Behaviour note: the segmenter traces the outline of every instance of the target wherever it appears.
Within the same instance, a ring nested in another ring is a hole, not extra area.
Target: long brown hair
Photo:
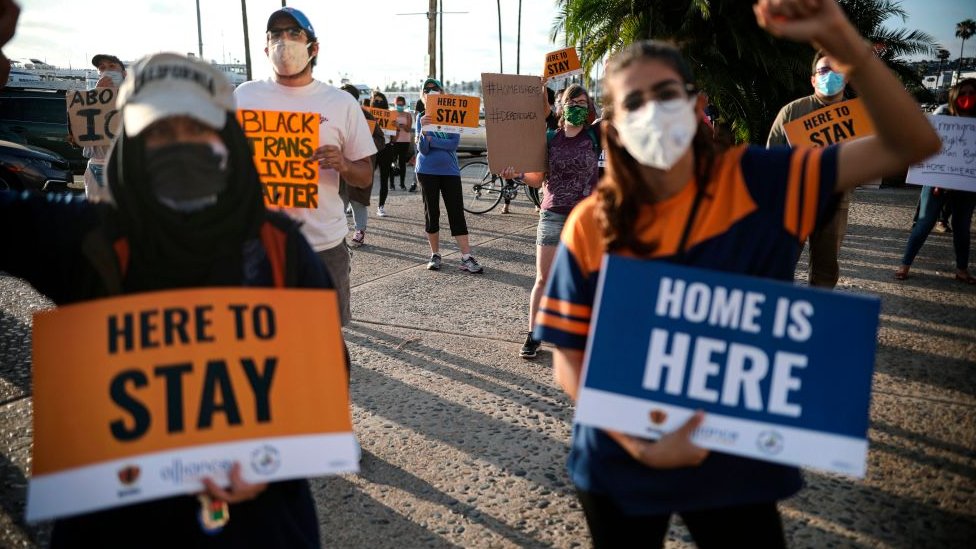
[[[604,101],[602,141],[606,156],[606,172],[597,189],[598,198],[597,219],[601,226],[605,249],[610,252],[628,249],[639,255],[649,255],[657,248],[658,242],[646,242],[640,239],[638,223],[642,207],[654,201],[651,192],[643,182],[639,163],[621,146],[608,137],[610,124],[613,117],[613,92],[608,83],[611,75],[641,60],[657,60],[673,68],[679,75],[689,89],[693,89],[694,79],[690,69],[677,48],[664,42],[649,40],[630,44],[614,55],[608,62],[604,82]],[[709,179],[712,167],[718,152],[711,129],[700,119],[697,131],[691,144],[695,162],[695,177],[698,188],[703,191]]]
[[[954,116],[973,116],[973,114],[964,114],[959,111],[956,105],[956,100],[958,99],[961,88],[965,86],[969,86],[974,90],[976,90],[976,79],[972,78],[967,78],[960,81],[950,89],[948,96],[948,113]]]

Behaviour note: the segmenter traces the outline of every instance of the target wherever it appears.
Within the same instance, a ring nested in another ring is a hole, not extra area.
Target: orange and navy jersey
[[[790,281],[803,243],[818,224],[826,220],[838,203],[835,193],[837,148],[765,148],[741,145],[729,150],[718,157],[691,227],[684,256],[679,258],[678,247],[695,199],[697,187],[692,180],[676,195],[658,203],[644,206],[636,228],[644,242],[657,242],[657,248],[649,257],[703,268]],[[536,320],[535,337],[567,348],[584,349],[589,329],[599,272],[605,251],[602,241],[602,230],[595,216],[598,206],[595,194],[581,202],[568,217]]]

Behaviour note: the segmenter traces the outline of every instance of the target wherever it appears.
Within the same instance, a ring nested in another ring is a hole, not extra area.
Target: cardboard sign
[[[68,117],[72,135],[79,146],[107,146],[111,144],[118,132],[121,120],[115,107],[118,88],[101,87],[88,90],[68,90],[65,95]]]
[[[256,167],[264,187],[264,196],[266,205],[284,208],[316,209],[318,205],[318,190],[319,170],[318,163],[310,158],[319,145],[320,115],[316,113],[306,113],[240,109],[236,114],[250,144]]]
[[[575,47],[567,48],[548,53],[545,58],[543,80],[547,80],[558,77],[564,78],[582,73],[582,68]]]
[[[480,128],[479,123],[480,97],[446,94],[428,95],[429,104],[425,113],[431,118],[431,123],[422,127],[422,131],[435,131],[449,133],[477,133]]]
[[[792,147],[805,146],[826,146],[874,134],[874,126],[864,106],[860,99],[853,99],[827,106],[804,117],[787,123],[784,127],[789,143]]]
[[[975,192],[976,192],[976,119],[972,118],[941,115],[929,115],[929,119],[942,141],[942,148],[938,154],[910,167],[906,179],[906,183]]]
[[[678,266],[670,263],[606,256],[602,268],[576,416],[580,423],[654,439],[678,428],[698,409],[705,410],[705,420],[692,437],[698,446],[745,457],[863,477],[867,465],[869,405],[880,304],[878,299],[802,287],[782,282]]]
[[[335,291],[209,288],[141,294],[93,301],[35,314],[33,327],[34,423],[33,474],[28,491],[27,520],[41,520],[200,491],[205,476],[225,485],[233,462],[241,462],[244,479],[256,483],[358,470]]]
[[[545,106],[545,96],[542,82],[538,77],[500,74],[481,73],[482,91],[485,101],[485,124],[487,135],[488,161],[491,173],[500,173],[509,165],[521,172],[547,172]]]
[[[396,112],[386,109],[371,107],[364,107],[364,110],[368,111],[375,119],[377,124],[381,127],[384,134],[390,136],[395,135],[397,130],[396,121]]]

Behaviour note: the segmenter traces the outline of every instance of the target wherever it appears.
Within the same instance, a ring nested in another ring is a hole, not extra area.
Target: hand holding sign
[[[670,469],[700,465],[708,455],[710,451],[694,444],[692,440],[693,433],[700,427],[704,420],[704,412],[698,410],[678,429],[665,435],[656,441],[651,441],[612,431],[607,432],[633,458],[646,466],[657,469]]]
[[[326,169],[332,169],[340,173],[348,169],[348,163],[342,153],[341,149],[335,145],[324,145],[313,152],[311,159],[318,161],[320,167]]]
[[[210,478],[204,478],[203,482],[206,488],[207,493],[213,498],[233,504],[251,500],[255,498],[263,492],[267,487],[268,483],[258,483],[252,484],[245,481],[241,473],[241,467],[240,462],[235,462],[231,469],[229,476],[230,484],[229,488],[225,489],[220,487],[217,483]]]

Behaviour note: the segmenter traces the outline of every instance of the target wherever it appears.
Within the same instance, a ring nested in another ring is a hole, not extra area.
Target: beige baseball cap
[[[205,62],[174,53],[160,53],[147,56],[134,63],[119,90],[117,105],[123,116],[123,124],[127,135],[136,136],[154,122],[171,116],[188,116],[216,130],[224,128],[227,113],[236,111],[236,103],[231,82],[220,70]]]

